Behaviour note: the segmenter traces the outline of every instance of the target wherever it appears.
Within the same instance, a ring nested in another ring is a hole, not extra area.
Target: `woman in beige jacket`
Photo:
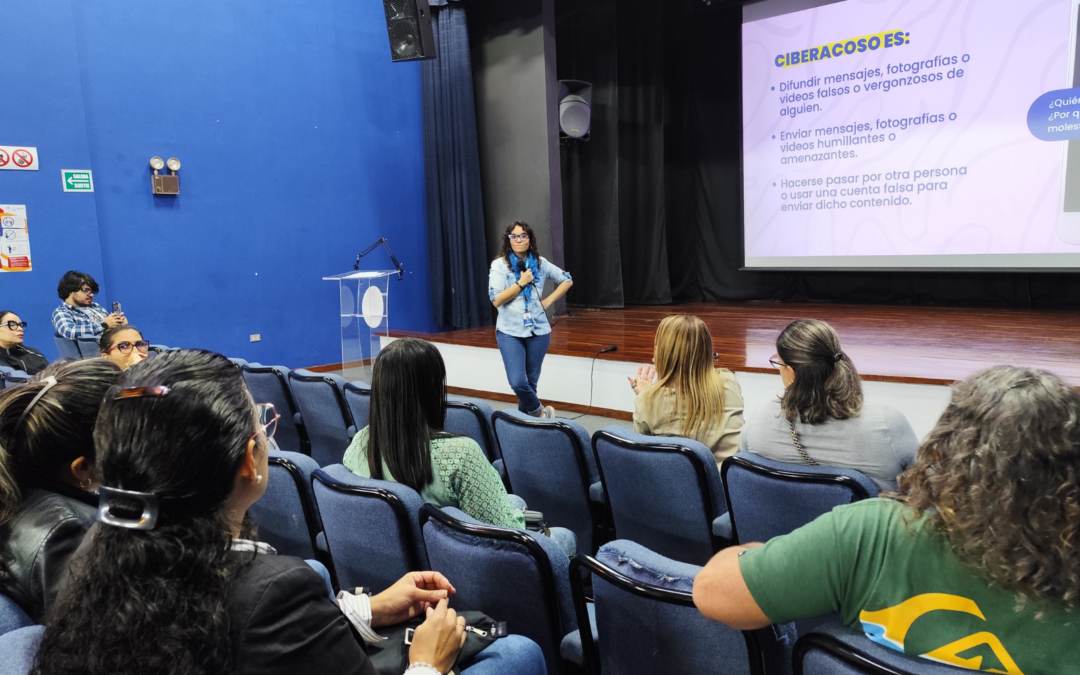
[[[743,402],[739,385],[731,371],[712,367],[713,345],[711,335],[705,323],[694,315],[673,315],[664,319],[657,329],[654,345],[654,365],[639,367],[636,378],[629,378],[635,394],[634,431],[649,435],[685,437],[700,441],[711,449],[718,464],[738,450],[739,438],[743,423]]]

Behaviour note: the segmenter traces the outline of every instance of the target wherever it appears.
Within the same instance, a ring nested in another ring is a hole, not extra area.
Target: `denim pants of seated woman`
[[[550,333],[521,338],[513,336],[497,331],[496,336],[509,384],[519,399],[518,410],[524,413],[537,416],[542,412],[542,405],[536,393],[541,367],[550,342]]]

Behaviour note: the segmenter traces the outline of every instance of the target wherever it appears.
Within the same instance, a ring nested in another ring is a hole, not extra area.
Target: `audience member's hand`
[[[534,279],[533,273],[530,269],[526,268],[526,270],[522,272],[520,278],[518,282],[521,285],[528,285],[532,283]]]
[[[409,663],[422,662],[432,665],[441,673],[448,673],[453,666],[466,638],[464,617],[459,617],[453,609],[448,608],[448,599],[442,599],[435,608],[427,607],[427,619],[415,631],[409,653]]]
[[[657,375],[655,368],[652,364],[644,366],[639,366],[635,378],[628,378],[631,386],[635,394],[640,393],[647,385],[656,381]]]
[[[372,627],[387,626],[403,622],[420,615],[430,607],[454,593],[455,589],[441,573],[428,571],[408,573],[389,588],[371,598]]]
[[[122,314],[113,312],[109,314],[103,321],[109,328],[111,328],[128,323]]]

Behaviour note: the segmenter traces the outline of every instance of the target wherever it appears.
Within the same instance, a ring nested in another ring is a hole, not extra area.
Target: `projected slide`
[[[743,24],[743,128],[745,261],[747,268],[1080,268],[1080,87],[1077,46],[1079,0],[849,0]]]

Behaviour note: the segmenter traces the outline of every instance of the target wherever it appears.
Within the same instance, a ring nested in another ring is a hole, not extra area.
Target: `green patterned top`
[[[433,482],[422,489],[420,495],[425,502],[440,507],[456,507],[477,520],[497,526],[518,529],[525,529],[523,512],[511,505],[501,479],[476,442],[468,437],[434,438],[430,444],[433,474]],[[367,454],[369,428],[364,426],[354,437],[345,454],[343,463],[351,472],[365,478],[370,478]],[[383,479],[397,482],[383,461]]]

